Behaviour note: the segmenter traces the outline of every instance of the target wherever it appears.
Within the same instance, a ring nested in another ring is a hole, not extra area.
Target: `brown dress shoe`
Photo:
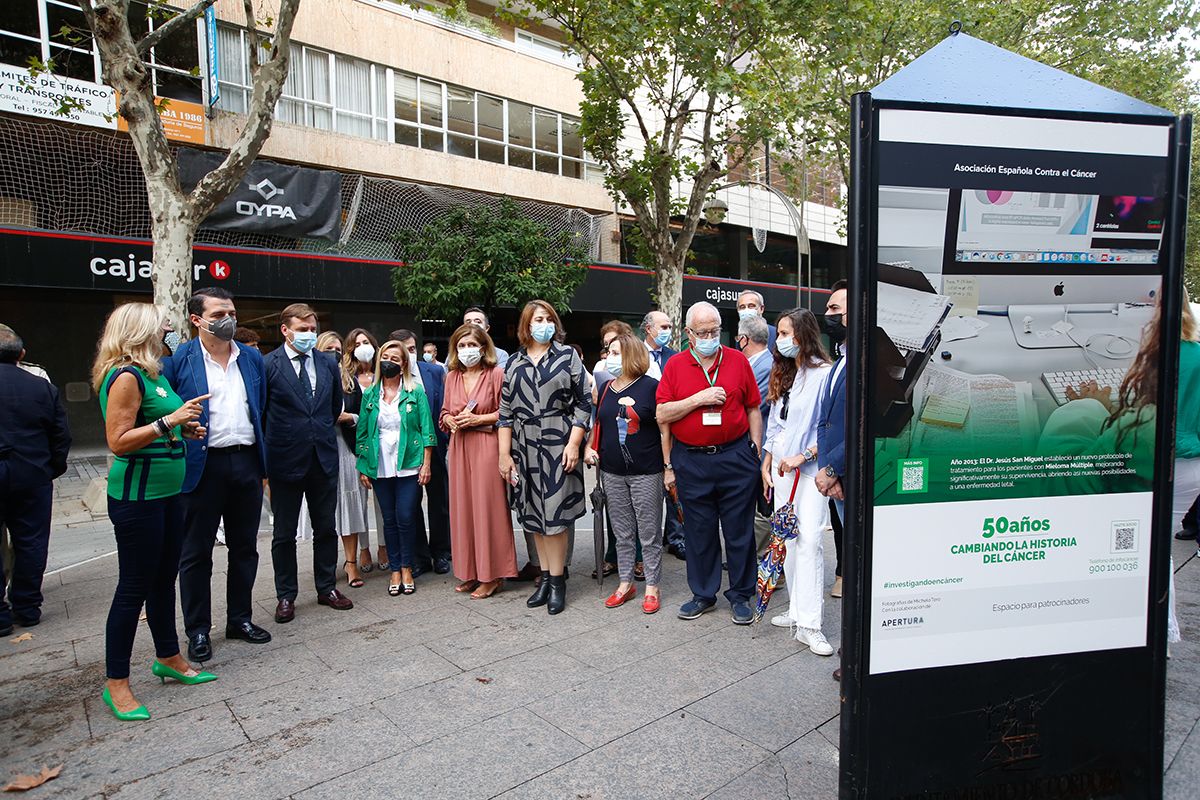
[[[339,591],[336,588],[327,593],[319,595],[317,601],[319,605],[324,605],[332,608],[336,610],[348,610],[353,608],[353,602]]]
[[[276,623],[283,624],[290,622],[294,619],[295,612],[294,601],[287,599],[282,599],[278,602],[274,617]]]

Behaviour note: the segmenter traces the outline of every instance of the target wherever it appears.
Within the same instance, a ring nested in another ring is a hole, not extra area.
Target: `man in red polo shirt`
[[[691,349],[668,359],[657,392],[657,421],[668,426],[673,443],[666,468],[666,481],[671,484],[678,475],[679,496],[683,507],[688,582],[694,598],[683,604],[677,615],[682,619],[694,619],[715,607],[722,571],[718,524],[725,538],[725,550],[729,571],[729,587],[724,596],[731,602],[733,623],[746,625],[753,621],[750,601],[756,589],[756,566],[753,521],[759,466],[757,446],[762,430],[759,389],[750,364],[742,352],[720,345],[721,319],[716,307],[702,301],[688,308],[685,330]]]

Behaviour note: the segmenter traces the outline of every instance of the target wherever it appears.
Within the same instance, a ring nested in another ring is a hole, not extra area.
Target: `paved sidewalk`
[[[364,589],[346,590],[357,606],[347,613],[316,606],[309,568],[294,623],[276,626],[266,519],[261,536],[256,619],[275,635],[266,647],[225,641],[218,621],[212,669],[221,680],[197,687],[155,683],[147,670],[154,652],[144,624],[135,647],[133,683],[155,719],[149,724],[118,723],[102,704],[104,625],[116,572],[111,537],[104,519],[67,521],[92,465],[72,463],[77,475],[60,486],[53,548],[95,559],[47,578],[44,622],[22,644],[0,639],[0,715],[6,740],[0,751],[0,779],[63,763],[62,777],[27,794],[30,798],[152,798],[180,796],[354,800],[358,798],[661,798],[835,797],[837,784],[838,694],[830,675],[836,661],[803,651],[780,628],[732,626],[726,604],[692,623],[675,619],[674,608],[687,595],[682,561],[665,560],[663,612],[647,617],[636,604],[606,610],[590,573],[590,530],[580,530],[565,613],[555,618],[524,606],[529,584],[514,584],[490,600],[474,601],[454,593],[452,576],[423,576],[413,597],[388,598],[386,574],[371,573]],[[1174,648],[1168,678],[1166,797],[1192,798],[1200,778],[1200,566],[1190,542],[1175,548],[1180,616],[1188,640]],[[224,548],[216,549],[214,619],[223,617]],[[840,600],[826,602],[826,632],[837,647]],[[832,577],[832,543],[827,539],[828,574]]]

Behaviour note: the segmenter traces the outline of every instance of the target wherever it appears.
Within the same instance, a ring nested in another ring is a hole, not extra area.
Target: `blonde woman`
[[[415,366],[406,347],[399,341],[389,341],[380,348],[376,358],[374,383],[363,394],[356,439],[357,468],[363,487],[374,487],[384,519],[384,539],[387,544],[391,577],[388,593],[392,596],[415,593],[413,568],[417,517],[420,513],[420,487],[430,482],[431,461],[436,442],[432,417],[425,392],[413,377]]]
[[[106,623],[106,683],[101,697],[117,719],[124,721],[149,720],[150,712],[136,699],[129,685],[130,658],[143,604],[157,656],[150,669],[154,676],[190,685],[216,680],[215,674],[197,671],[180,654],[175,614],[175,587],[184,532],[183,505],[179,495],[186,471],[184,445],[180,437],[199,438],[207,433],[196,422],[207,394],[182,402],[161,373],[160,359],[166,354],[165,338],[172,330],[163,309],[149,303],[131,303],[116,308],[108,318],[92,370],[92,384],[99,397],[108,445],[115,457],[108,473],[108,513],[113,525],[118,555],[118,581]]]

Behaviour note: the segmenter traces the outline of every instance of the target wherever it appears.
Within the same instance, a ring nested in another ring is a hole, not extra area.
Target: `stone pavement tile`
[[[400,651],[386,651],[386,658],[364,659],[352,669],[319,673],[257,691],[251,691],[231,698],[228,703],[250,740],[258,740],[307,721],[317,720],[344,711],[370,705],[382,693],[401,692],[459,673],[458,669],[422,645]],[[392,701],[384,700],[377,703],[379,710],[385,711]],[[440,716],[447,717],[447,707],[441,707]],[[386,670],[378,668],[386,663]]]
[[[171,762],[172,768],[139,781],[127,783],[107,794],[108,800],[157,800],[194,794],[212,799],[239,798],[266,800],[293,795],[313,785],[361,768],[373,762],[395,755],[411,746],[407,739],[383,716],[368,708],[361,708],[302,723],[267,739],[242,744],[206,758]],[[344,789],[357,783],[359,772],[339,784]],[[380,780],[380,774],[371,770],[372,783]]]
[[[296,800],[364,800],[368,798],[420,798],[426,800],[492,797],[583,754],[586,747],[525,710],[517,709],[502,716],[464,728],[459,732],[371,765],[371,781],[333,779],[296,794]]]
[[[687,707],[687,711],[772,752],[777,752],[807,732],[815,729],[838,713],[840,702],[836,685],[831,680],[828,685],[821,679],[829,660],[806,652],[796,654],[709,695]]]
[[[380,621],[380,616],[369,609],[356,606],[349,610],[341,611],[318,605],[315,593],[302,591],[297,601],[295,617],[291,623],[279,624],[274,621],[275,600],[255,603],[253,620],[272,634],[272,642],[259,647],[268,648],[285,644],[293,644],[321,638],[343,631]],[[217,644],[223,639],[223,627],[215,630]]]
[[[429,645],[433,639],[456,635],[482,624],[487,624],[487,620],[471,613],[469,609],[452,607],[443,609],[435,614],[411,613],[395,618],[360,620],[352,627],[306,640],[308,647],[333,670],[362,671],[364,663],[376,668],[384,666],[375,655],[397,652],[422,644]],[[348,615],[359,610],[357,606]]]
[[[1192,729],[1182,744],[1174,760],[1170,761],[1164,777],[1164,800],[1193,800],[1196,796],[1197,788],[1200,784],[1200,724]]]
[[[472,669],[547,645],[604,626],[602,615],[570,607],[560,615],[551,618],[543,609],[527,609],[521,599],[523,614],[512,616],[503,622],[489,622],[462,633],[429,642],[431,649],[464,669]],[[476,610],[478,614],[493,613],[494,608]]]
[[[670,609],[664,608],[654,615],[644,615],[638,605],[606,610],[611,622],[605,626],[553,643],[552,647],[595,667],[603,672],[609,672],[624,668],[647,657],[703,637],[719,629],[732,624],[727,617],[711,613],[693,621],[680,621]]]
[[[839,714],[822,725],[816,730],[824,737],[826,741],[836,749],[840,747],[840,730],[841,720]]]
[[[149,672],[150,658],[132,661],[131,684],[137,696],[147,707],[155,719],[170,718],[181,714],[186,718],[192,718],[195,709],[270,686],[288,682],[306,676],[324,677],[327,671],[325,665],[301,644],[259,653],[256,657],[222,661],[216,659],[203,665],[219,677],[217,681],[193,686],[183,685],[169,679],[163,684]],[[85,698],[95,736],[125,725],[111,715],[101,701],[99,691],[101,684],[97,683]]]
[[[57,752],[55,758],[66,766],[53,786],[55,800],[90,796],[102,791],[107,798],[112,798],[117,787],[187,762],[212,756],[222,759],[226,751],[245,743],[246,739],[229,710],[223,703],[214,703],[186,716],[140,722],[119,723],[121,727],[108,734]],[[105,707],[102,711],[115,721]]]
[[[708,796],[709,800],[743,800],[747,798],[834,798],[838,796],[839,767],[837,749],[828,743],[824,737],[813,730],[776,755],[772,755],[756,767],[733,780]]]
[[[39,628],[30,629],[14,628],[13,634],[0,640],[0,692],[10,682],[37,675],[61,671],[68,669],[73,670],[76,666],[74,649],[69,641],[50,644],[42,644],[38,635]],[[31,640],[13,644],[13,639],[28,631],[34,636]]]
[[[768,757],[769,753],[693,715],[678,713],[671,714],[522,785],[502,796],[506,800],[525,798],[611,800],[670,798],[700,798],[719,788],[733,777],[753,768]],[[756,792],[742,797],[770,797]]]
[[[1185,739],[1200,725],[1200,697],[1192,686],[1190,691],[1168,692],[1165,713],[1164,758],[1164,763],[1169,764],[1178,757]]]
[[[598,671],[558,651],[544,647],[391,696],[374,704],[418,743],[425,743],[460,730],[472,728],[481,722],[519,707],[532,704],[546,696],[595,679],[600,675]]]
[[[0,701],[0,719],[4,720],[4,743],[0,753],[0,784],[8,783],[7,772],[35,772],[47,760],[44,755],[87,742],[90,737],[87,715],[82,700],[66,700],[52,691],[32,691],[31,681],[25,681],[14,696]]]

